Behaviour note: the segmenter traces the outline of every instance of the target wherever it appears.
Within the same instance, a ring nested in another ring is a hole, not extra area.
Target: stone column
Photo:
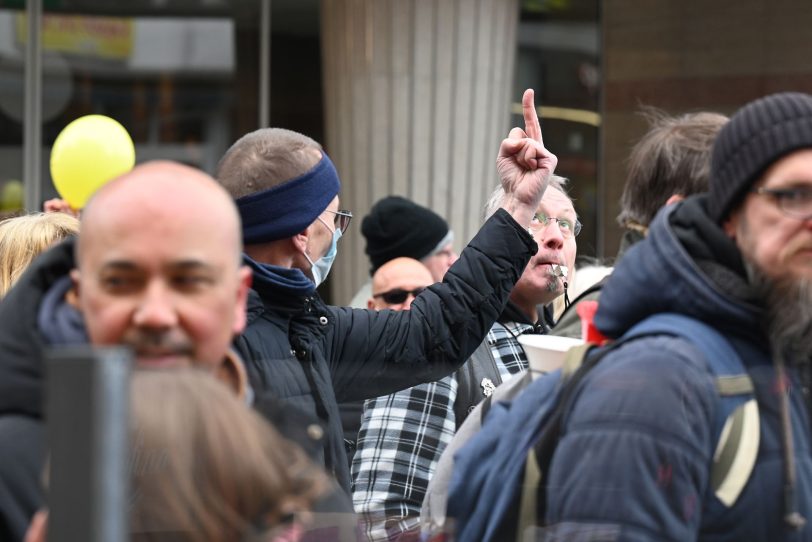
[[[431,208],[448,220],[456,235],[456,249],[461,249],[478,229],[485,200],[498,181],[494,164],[500,140],[507,134],[511,102],[520,99],[509,95],[512,85],[519,0],[321,0],[321,13],[325,106],[325,147],[334,161],[342,179],[341,207],[351,209],[356,217],[346,237],[342,239],[338,258],[332,275],[333,303],[346,304],[369,275],[360,223],[374,202],[387,195],[400,195]]]

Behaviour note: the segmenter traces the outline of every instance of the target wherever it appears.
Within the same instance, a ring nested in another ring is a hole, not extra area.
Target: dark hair
[[[322,147],[318,142],[300,133],[280,128],[263,128],[247,134],[234,143],[222,157],[216,169],[215,178],[231,195],[234,199],[268,189],[301,175],[313,168],[319,160]],[[320,153],[308,152],[314,150]]]
[[[621,226],[627,228],[632,224],[647,227],[658,211],[672,195],[686,196],[708,191],[711,150],[717,134],[728,119],[724,115],[708,112],[702,112],[671,116],[652,108],[647,108],[643,112],[650,124],[650,129],[633,148],[629,158],[628,176],[621,199],[621,210],[618,221]]]

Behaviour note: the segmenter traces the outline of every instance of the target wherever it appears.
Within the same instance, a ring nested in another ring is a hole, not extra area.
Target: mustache
[[[790,255],[805,251],[812,250],[812,235],[808,235],[800,236],[800,235],[793,238],[787,242],[784,248],[785,254]]]
[[[534,265],[538,265],[549,264],[549,268],[546,271],[546,275],[551,278],[547,286],[548,291],[553,292],[558,292],[561,287],[566,288],[568,283],[569,267],[563,262],[563,257],[556,255],[542,255],[537,257]]]
[[[155,353],[192,356],[194,353],[194,345],[188,340],[177,336],[170,332],[162,331],[153,331],[135,330],[124,337],[121,344],[132,349],[137,355],[146,354],[157,354]]]

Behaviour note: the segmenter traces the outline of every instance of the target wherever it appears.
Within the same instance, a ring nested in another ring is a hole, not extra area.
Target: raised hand
[[[528,226],[535,212],[557,164],[557,157],[544,147],[539,123],[534,103],[534,91],[529,89],[524,92],[522,101],[525,129],[513,128],[506,139],[501,143],[497,160],[497,168],[506,196],[502,206],[523,226]]]
[[[62,212],[78,218],[79,216],[79,211],[72,209],[70,205],[66,200],[58,198],[53,198],[43,202],[43,211],[47,213],[52,212]]]

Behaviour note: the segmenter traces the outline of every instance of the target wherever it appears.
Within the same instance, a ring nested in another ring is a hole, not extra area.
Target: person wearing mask
[[[500,146],[496,165],[507,194],[502,206],[479,232],[441,282],[433,285],[414,300],[411,311],[375,311],[327,306],[316,293],[336,257],[339,240],[347,228],[350,214],[339,206],[340,179],[329,158],[318,143],[298,133],[280,129],[262,129],[242,137],[225,154],[218,165],[216,177],[236,201],[242,218],[245,263],[253,270],[254,283],[249,297],[247,328],[234,344],[246,364],[254,389],[268,391],[320,420],[326,429],[322,462],[346,491],[350,492],[350,475],[337,403],[384,395],[423,382],[435,380],[457,369],[474,350],[501,312],[511,290],[538,245],[527,231],[557,160],[543,145],[531,89],[522,97],[526,129],[514,128]]]
[[[56,245],[33,262],[0,304],[0,512],[0,540],[21,540],[32,515],[44,502],[39,482],[46,455],[45,426],[43,419],[44,361],[49,350],[71,345],[124,346],[132,350],[137,367],[168,368],[198,367],[228,383],[242,400],[276,413],[283,420],[296,413],[251,391],[246,384],[242,362],[231,352],[230,343],[246,324],[246,298],[251,280],[250,270],[241,263],[240,217],[230,197],[211,177],[198,170],[174,162],[160,161],[144,163],[99,189],[83,211],[80,236]],[[286,436],[307,432],[307,425]],[[319,439],[305,436],[303,444]]]

